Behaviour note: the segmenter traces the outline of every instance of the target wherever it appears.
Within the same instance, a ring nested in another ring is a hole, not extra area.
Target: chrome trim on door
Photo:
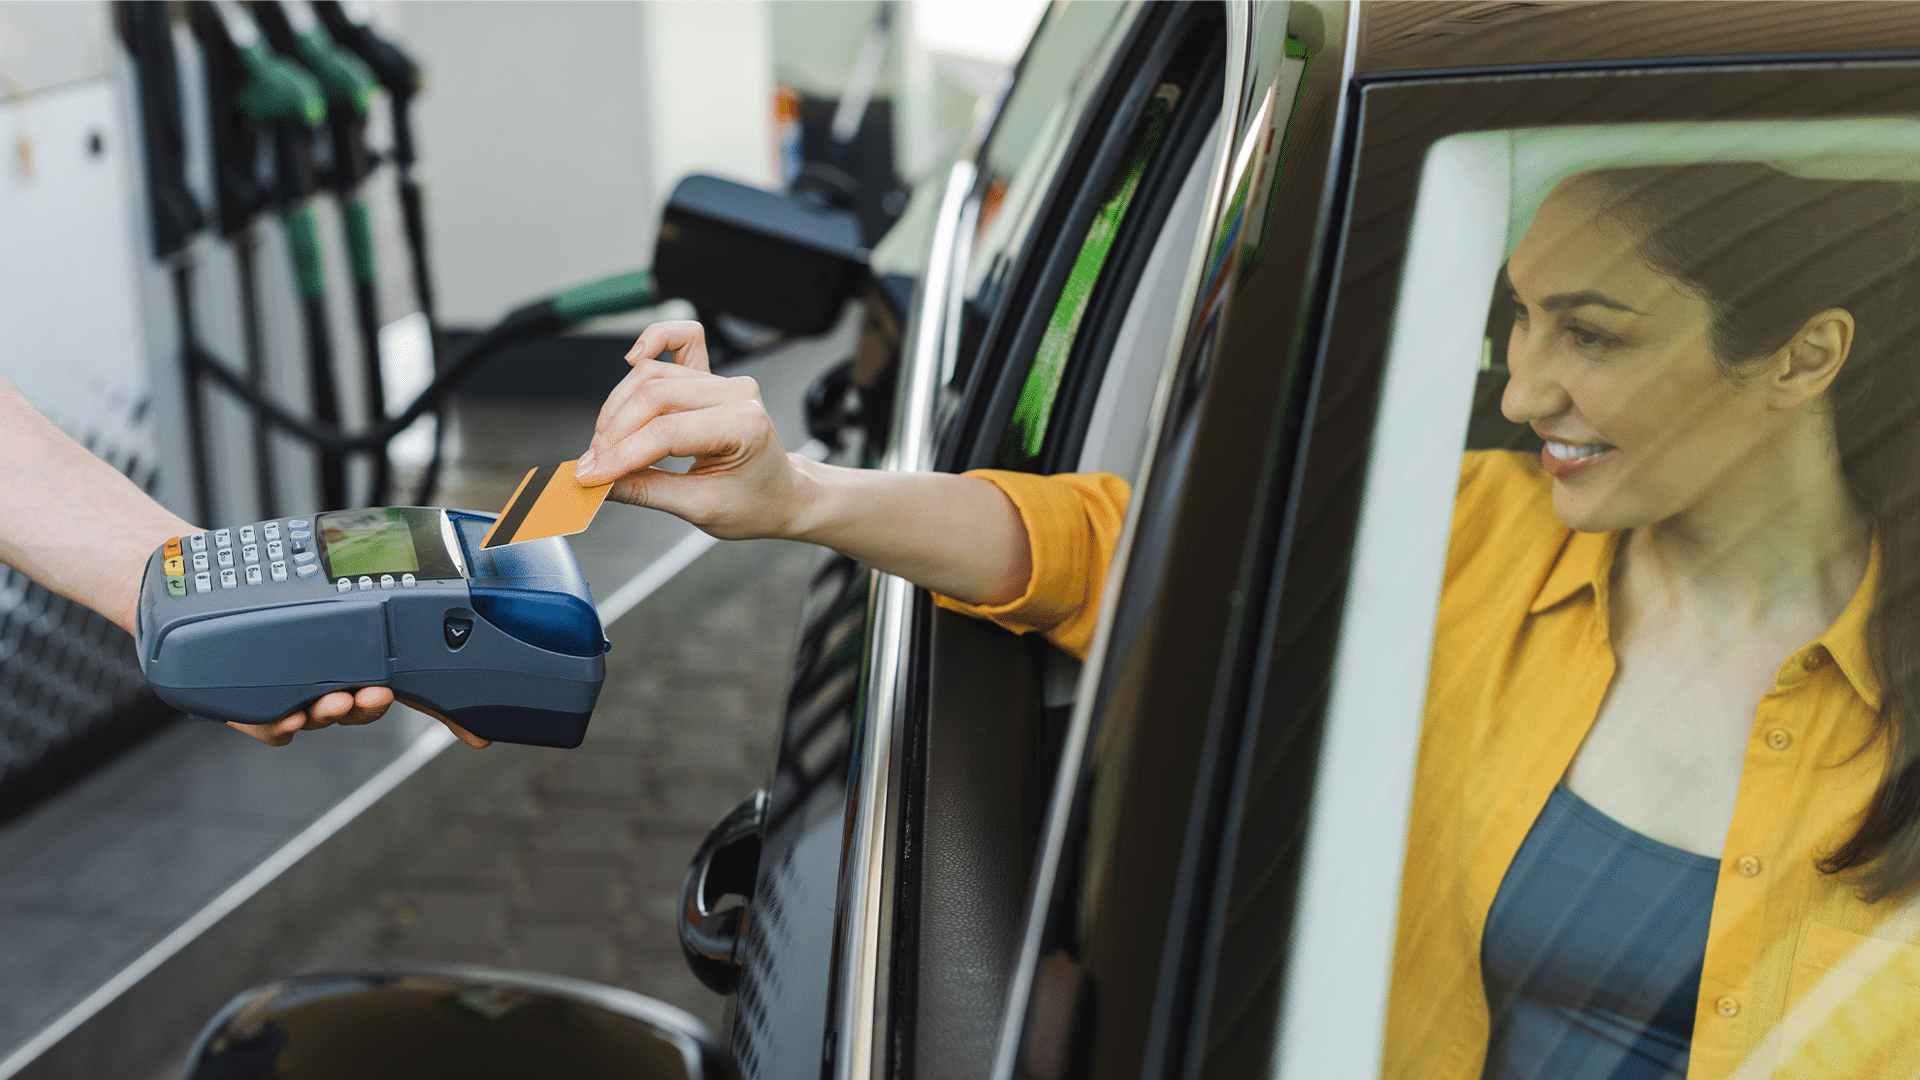
[[[850,784],[851,841],[841,876],[842,927],[838,965],[839,1007],[833,1073],[836,1080],[874,1080],[885,1075],[890,929],[904,727],[909,714],[906,698],[914,586],[903,578],[875,572],[867,656]],[[976,165],[962,160],[950,168],[938,213],[926,273],[918,286],[890,445],[882,468],[900,472],[924,471],[932,466],[935,410],[941,372],[950,366],[941,355],[958,341],[945,330],[952,308],[954,278],[965,261],[971,238],[960,226],[975,182]]]

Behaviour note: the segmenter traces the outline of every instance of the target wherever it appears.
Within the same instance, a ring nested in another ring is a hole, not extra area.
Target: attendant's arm
[[[12,384],[0,376],[0,430],[8,434],[0,443],[0,525],[0,560],[53,591],[106,616],[131,634],[133,630],[141,578],[149,554],[168,539],[198,530],[153,500],[121,473],[73,441],[31,406]]]
[[[38,412],[8,379],[0,379],[0,509],[0,560],[57,593],[90,608],[133,633],[143,571],[150,554],[168,539],[200,530],[163,507],[115,469],[80,446]],[[338,692],[324,696],[308,709],[271,724],[229,725],[269,745],[285,745],[296,732],[338,724],[366,724],[381,717],[394,700],[390,690],[366,687],[355,694]]]
[[[894,473],[836,467],[784,452],[751,378],[723,378],[709,374],[703,328],[696,322],[673,322],[649,326],[627,356],[635,368],[604,404],[593,440],[575,471],[585,484],[615,480],[612,499],[668,511],[723,539],[784,538],[820,544],[934,591],[972,604],[993,605],[1016,599],[1027,589],[1032,563],[1027,532],[1014,505],[992,482],[944,473]],[[652,467],[667,457],[693,457],[694,463],[685,475]],[[678,364],[650,359],[671,349]]]

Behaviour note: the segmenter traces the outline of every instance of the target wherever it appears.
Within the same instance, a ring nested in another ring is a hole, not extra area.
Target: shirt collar
[[[1861,699],[1876,712],[1881,708],[1881,691],[1868,648],[1868,628],[1877,590],[1877,580],[1880,570],[1880,549],[1877,533],[1871,541],[1868,568],[1855,594],[1831,626],[1815,642],[1829,653]]]
[[[1587,590],[1592,590],[1600,617],[1605,618],[1610,572],[1622,533],[1587,533],[1570,531],[1559,554],[1529,607],[1529,614],[1540,614]],[[1868,650],[1867,629],[1877,587],[1880,560],[1877,534],[1872,541],[1867,572],[1851,600],[1832,624],[1815,642],[1829,653],[1863,702],[1877,712],[1881,705],[1881,691]]]
[[[1538,590],[1529,608],[1529,614],[1539,614],[1570,599],[1584,589],[1592,589],[1597,600],[1604,599],[1607,589],[1607,580],[1621,533],[1590,533],[1569,531],[1560,552],[1547,576]]]

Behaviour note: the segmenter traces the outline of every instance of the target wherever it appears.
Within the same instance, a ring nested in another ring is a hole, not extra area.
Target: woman
[[[1437,635],[1409,841],[1387,1049],[1388,1077],[1911,1076],[1920,1064],[1905,1030],[1920,1019],[1920,938],[1904,905],[1920,876],[1920,614],[1912,594],[1920,543],[1913,216],[1903,184],[1804,180],[1758,164],[1595,171],[1564,182],[1546,199],[1504,271],[1513,319],[1503,411],[1546,440],[1541,455],[1469,454],[1463,474]]]

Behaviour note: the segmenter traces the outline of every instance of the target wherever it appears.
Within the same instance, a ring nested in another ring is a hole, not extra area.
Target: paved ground
[[[733,568],[706,608],[669,642],[613,628],[608,680],[586,743],[576,751],[494,750],[525,755],[525,763],[473,798],[470,817],[445,823],[442,843],[415,862],[397,867],[319,936],[294,969],[315,970],[435,959],[535,969],[607,982],[661,998],[722,1027],[724,1002],[696,982],[679,956],[674,920],[680,875],[711,823],[768,777],[805,577],[814,555],[798,545],[762,542],[708,554]]]

